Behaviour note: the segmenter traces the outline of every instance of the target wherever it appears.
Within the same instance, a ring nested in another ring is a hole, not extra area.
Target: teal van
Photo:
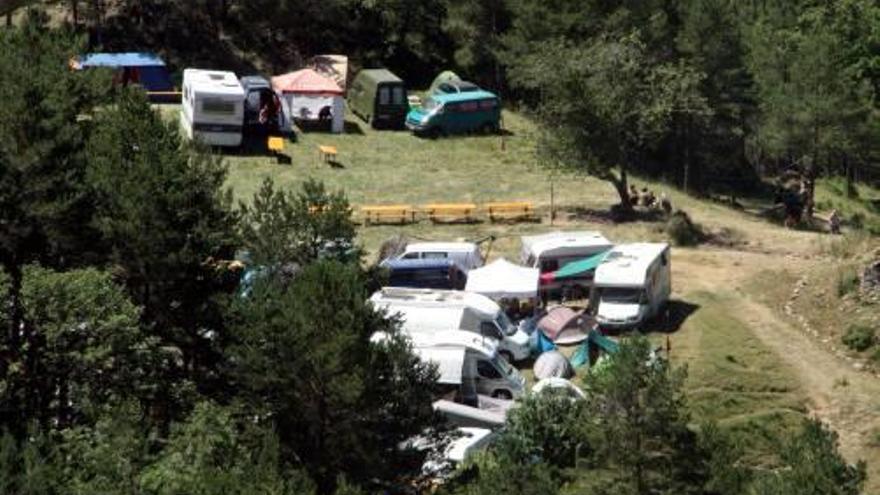
[[[416,134],[432,136],[443,134],[458,134],[479,131],[490,133],[498,131],[500,127],[501,103],[497,95],[483,90],[445,94],[433,94],[424,101],[421,107],[412,109],[408,114],[406,120],[406,126]]]

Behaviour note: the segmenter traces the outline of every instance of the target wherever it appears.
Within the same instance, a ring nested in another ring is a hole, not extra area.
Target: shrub
[[[861,352],[866,350],[874,344],[875,338],[875,332],[873,328],[863,325],[856,325],[850,325],[842,339],[843,343],[852,350]]]
[[[851,214],[848,220],[848,224],[855,229],[860,229],[864,228],[865,218],[863,214],[859,212]]]
[[[672,243],[678,246],[693,246],[699,244],[705,240],[705,235],[701,227],[692,221],[687,213],[681,210],[677,210],[670,217],[666,225],[666,233]]]
[[[858,288],[860,280],[858,275],[852,267],[847,267],[838,272],[837,289],[838,297],[842,297],[853,292]]]

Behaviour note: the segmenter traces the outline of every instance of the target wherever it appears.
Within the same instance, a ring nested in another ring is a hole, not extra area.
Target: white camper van
[[[606,251],[612,248],[613,244],[599,232],[591,231],[563,232],[558,231],[540,235],[521,237],[521,262],[526,266],[536,268],[543,274],[555,272],[570,262],[582,260]],[[573,278],[562,281],[552,281],[548,283],[542,283],[540,288],[544,291],[552,291],[564,288],[574,287],[589,288],[592,281],[592,276],[588,275],[583,277]]]
[[[395,259],[450,259],[456,262],[462,267],[465,272],[483,266],[484,262],[482,255],[477,244],[468,242],[421,242],[407,244],[403,252],[396,256]]]
[[[244,90],[235,74],[231,72],[194,69],[185,69],[183,75],[181,123],[185,136],[192,140],[197,140],[212,146],[236,147],[241,145],[244,120]]]
[[[525,332],[513,324],[498,304],[483,295],[461,291],[405,288],[399,287],[385,287],[371,296],[370,301],[378,308],[383,308],[391,314],[399,314],[403,321],[403,329],[408,333],[447,333],[451,331],[463,331],[499,341],[499,350],[511,360],[517,361],[525,359],[530,355],[529,338]]]
[[[592,298],[597,307],[596,317],[600,326],[607,328],[627,328],[636,327],[658,314],[667,302],[671,293],[671,262],[669,245],[665,243],[634,243],[619,245],[609,252],[596,270]]]
[[[497,345],[492,341],[467,332],[446,332],[433,334],[411,334],[414,351],[424,361],[436,363],[440,376],[438,382],[442,384],[460,386],[462,395],[467,396],[481,394],[504,399],[513,399],[523,395],[525,388],[525,379],[508,361],[498,353]]]

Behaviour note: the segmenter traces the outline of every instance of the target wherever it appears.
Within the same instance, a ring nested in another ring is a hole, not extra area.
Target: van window
[[[390,92],[388,86],[384,86],[379,89],[379,105],[388,105],[390,102]]]
[[[558,270],[559,264],[558,260],[554,259],[550,259],[546,260],[541,260],[540,265],[540,273],[554,272]]]
[[[458,111],[463,112],[474,112],[478,110],[478,103],[474,101],[468,101],[466,102],[462,102],[459,106]]]
[[[423,258],[428,259],[446,259],[448,256],[448,254],[444,252],[424,252],[423,254]]]
[[[234,115],[236,110],[236,106],[235,102],[227,101],[214,98],[207,98],[202,101],[202,112],[210,114],[221,115]]]
[[[418,252],[409,252],[411,253],[407,253],[401,258],[406,259],[418,259],[420,255],[420,253]]]
[[[484,337],[492,338],[498,340],[502,340],[503,336],[497,326],[493,322],[485,321],[480,322],[480,334]]]
[[[661,262],[662,266],[666,266],[668,262],[667,253],[668,252],[663,252],[661,255]]]
[[[393,89],[393,103],[396,105],[402,105],[405,103],[404,88],[400,86],[395,86]]]
[[[482,360],[477,361],[477,371],[479,375],[483,378],[495,380],[503,378],[502,377],[498,370],[488,361]]]
[[[489,99],[487,100],[480,100],[479,105],[480,109],[487,110],[496,108],[498,102],[494,99]]]

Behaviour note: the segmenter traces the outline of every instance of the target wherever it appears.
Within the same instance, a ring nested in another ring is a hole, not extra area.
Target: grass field
[[[741,239],[734,245],[673,250],[673,289],[676,308],[684,312],[681,324],[670,333],[653,332],[650,336],[659,343],[670,337],[672,363],[689,367],[688,395],[696,421],[712,419],[731,430],[756,464],[772,463],[778,433],[792,429],[805,415],[818,415],[840,431],[844,453],[877,467],[880,452],[860,435],[880,426],[880,388],[873,377],[864,377],[800,333],[795,322],[781,311],[799,274],[820,269],[836,258],[831,252],[846,250],[824,234],[781,229],[778,225],[716,203],[699,201],[665,186],[635,178],[637,185],[667,192],[676,208],[682,208],[708,230],[728,229]],[[560,229],[601,230],[611,241],[665,240],[662,223],[645,221],[611,225],[592,213],[606,210],[618,199],[610,184],[573,173],[552,174],[538,165],[535,150],[537,128],[520,114],[504,113],[507,136],[473,136],[422,140],[402,131],[374,131],[358,120],[349,120],[347,134],[302,133],[285,148],[293,163],[281,166],[270,156],[228,155],[229,184],[238,200],[247,201],[267,177],[285,189],[295,189],[308,177],[321,180],[331,188],[344,190],[353,205],[445,202],[532,201],[543,212],[540,223],[496,224],[487,223],[436,225],[423,221],[407,226],[361,226],[358,236],[368,252],[374,252],[384,239],[398,235],[427,240],[484,239],[492,235],[495,239],[482,245],[490,260],[502,256],[518,261],[519,235]],[[878,192],[863,189],[858,200],[844,200],[845,214],[864,213],[866,223],[877,221],[870,199]],[[319,161],[318,145],[334,145],[339,151],[337,167]],[[818,193],[825,205],[842,200],[832,184],[821,183]],[[551,179],[558,216],[551,226],[549,216]],[[880,471],[872,467],[870,489],[880,489]],[[177,109],[173,106],[162,108],[171,117]]]

